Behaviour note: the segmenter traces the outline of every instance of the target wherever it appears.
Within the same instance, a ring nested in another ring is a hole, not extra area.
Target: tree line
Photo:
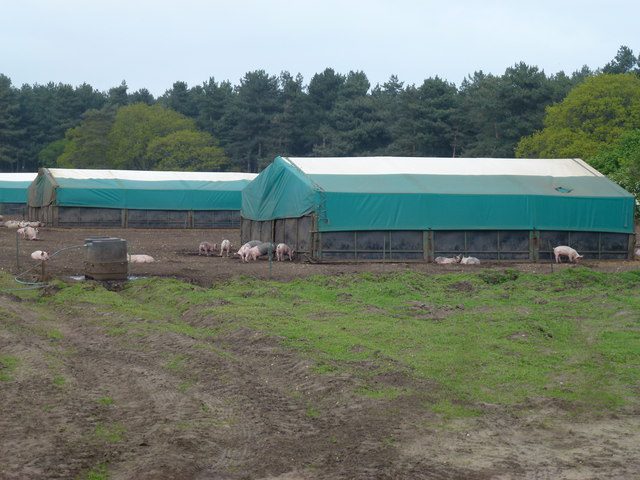
[[[87,83],[76,87],[63,84],[13,86],[9,77],[0,74],[0,171],[36,171],[39,166],[181,170],[227,170],[258,171],[279,155],[302,156],[360,156],[364,155],[502,157],[545,155],[549,150],[535,147],[535,141],[549,145],[540,132],[557,127],[545,120],[570,94],[587,80],[609,74],[639,74],[640,61],[628,47],[621,47],[613,60],[595,71],[586,66],[570,75],[561,72],[549,75],[535,66],[520,62],[506,69],[501,76],[474,71],[459,86],[435,76],[418,84],[406,84],[393,75],[387,82],[372,86],[365,73],[357,70],[343,75],[329,68],[312,76],[307,85],[302,76],[285,72],[275,76],[261,70],[246,73],[237,85],[212,78],[195,87],[179,81],[157,99],[146,89],[130,92],[125,82],[102,93]]]

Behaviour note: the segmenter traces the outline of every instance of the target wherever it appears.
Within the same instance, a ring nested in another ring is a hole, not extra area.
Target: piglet
[[[475,257],[462,257],[462,258],[460,261],[461,264],[476,265],[481,263],[479,259]]]
[[[229,257],[231,250],[232,246],[231,242],[227,239],[222,240],[222,241],[220,245],[220,257],[222,257],[224,252],[228,258]]]
[[[294,253],[293,249],[290,248],[287,244],[283,243],[279,243],[276,247],[276,255],[277,261],[284,261],[285,254],[287,256],[288,256],[290,261],[292,261],[292,257]]]
[[[209,255],[214,253],[215,248],[214,244],[211,243],[206,241],[204,241],[200,243],[199,248],[199,255],[204,255],[209,256]]]
[[[155,260],[152,256],[144,254],[131,254],[133,255],[128,255],[128,261],[131,263],[151,263],[155,261]]]
[[[28,226],[17,229],[17,234],[18,232],[24,240],[38,240],[38,229],[33,227]]]
[[[434,260],[435,263],[442,264],[448,264],[459,263],[461,262],[462,256],[458,255],[454,257],[436,257]]]
[[[563,256],[569,257],[568,258],[571,263],[577,263],[578,259],[583,258],[583,256],[578,254],[576,250],[568,246],[558,246],[553,249],[554,254],[556,263],[560,263],[560,257]]]
[[[46,261],[50,258],[47,252],[39,250],[35,251],[31,253],[31,258],[34,260],[42,261]]]

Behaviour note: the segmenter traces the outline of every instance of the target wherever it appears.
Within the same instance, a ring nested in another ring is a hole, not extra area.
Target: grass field
[[[39,319],[26,333],[16,313],[0,312],[0,331],[4,336],[35,335],[56,346],[65,343],[65,318],[80,318],[97,333],[131,346],[161,335],[189,339],[194,347],[162,354],[162,369],[179,378],[178,390],[185,393],[202,387],[200,379],[188,374],[198,362],[198,350],[205,350],[222,358],[235,355],[215,342],[243,329],[269,336],[311,363],[313,375],[351,378],[352,395],[378,402],[392,402],[411,397],[432,415],[429,420],[446,428],[448,422],[483,417],[491,408],[512,409],[543,399],[558,402],[563,412],[577,419],[593,419],[618,413],[639,411],[640,399],[640,271],[601,273],[578,267],[551,274],[529,274],[507,269],[433,275],[410,272],[376,275],[364,273],[333,276],[320,276],[286,282],[264,281],[241,277],[205,288],[174,280],[153,278],[129,282],[115,292],[93,282],[55,283],[46,289],[17,291],[10,275],[0,276],[0,291],[20,300],[20,309]],[[0,354],[0,387],[27,375],[32,367],[19,350]],[[127,436],[126,422],[100,423],[93,425],[93,436],[103,442],[117,443]],[[71,388],[65,369],[55,361],[69,364],[72,351],[48,362],[48,378],[57,389]],[[307,398],[303,401],[307,419],[314,421],[327,413],[322,404]],[[107,384],[95,402],[101,408],[114,408]],[[102,462],[90,469],[91,478],[108,478],[107,470]],[[380,378],[396,379],[380,383]]]
[[[507,404],[522,402],[528,397],[551,397],[571,402],[579,409],[614,409],[638,402],[637,391],[640,384],[640,271],[609,275],[575,267],[551,276],[489,270],[476,274],[421,275],[408,272],[383,276],[366,274],[314,278],[282,283],[242,278],[207,289],[168,279],[146,279],[128,283],[121,292],[109,291],[93,283],[58,284],[54,295],[41,296],[36,292],[20,292],[21,297],[38,299],[27,308],[81,312],[87,305],[115,314],[97,320],[109,335],[144,336],[152,332],[172,332],[196,338],[210,338],[230,330],[246,327],[283,337],[287,344],[315,360],[317,372],[349,371],[366,379],[368,372],[388,369],[433,382],[437,396],[436,409],[453,408],[450,413],[467,414],[476,402]],[[10,377],[20,359],[1,358],[3,379]],[[190,318],[222,317],[209,325],[204,319],[196,327],[183,318],[188,310]],[[366,395],[403,395],[403,391],[377,391],[373,385]],[[50,329],[45,334],[54,339],[61,333]],[[12,286],[5,276],[3,287]]]

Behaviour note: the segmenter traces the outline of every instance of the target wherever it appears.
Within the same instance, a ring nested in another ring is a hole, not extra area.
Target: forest
[[[640,56],[624,45],[607,65],[593,69],[587,66],[570,74],[562,72],[548,74],[537,67],[521,62],[507,68],[501,76],[475,71],[458,86],[437,76],[425,79],[420,85],[406,83],[393,74],[384,84],[372,85],[363,71],[339,73],[329,68],[312,76],[307,84],[302,76],[283,72],[276,76],[261,70],[247,72],[236,85],[211,78],[194,87],[178,80],[157,99],[145,88],[131,93],[125,81],[103,93],[86,83],[78,86],[56,83],[14,86],[9,77],[0,73],[0,171],[35,171],[40,167],[115,168],[126,169],[259,171],[277,155],[304,156],[363,156],[368,155],[466,157],[582,157],[635,193],[640,182],[640,133]]]

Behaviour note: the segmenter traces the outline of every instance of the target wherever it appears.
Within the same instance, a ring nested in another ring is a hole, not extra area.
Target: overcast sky
[[[126,81],[130,92],[145,87],[157,97],[179,80],[197,86],[211,77],[236,84],[247,71],[262,69],[275,76],[284,70],[304,75],[305,83],[328,66],[345,75],[351,70],[364,70],[372,85],[385,82],[393,73],[408,85],[437,75],[458,85],[467,75],[479,70],[499,74],[519,60],[540,67],[549,74],[563,70],[569,74],[585,64],[595,69],[612,60],[621,44],[640,54],[640,0],[534,0],[530,1],[506,0],[365,0],[209,0],[0,0],[0,72],[10,77],[14,85],[60,82],[76,85],[86,82],[102,91]]]

